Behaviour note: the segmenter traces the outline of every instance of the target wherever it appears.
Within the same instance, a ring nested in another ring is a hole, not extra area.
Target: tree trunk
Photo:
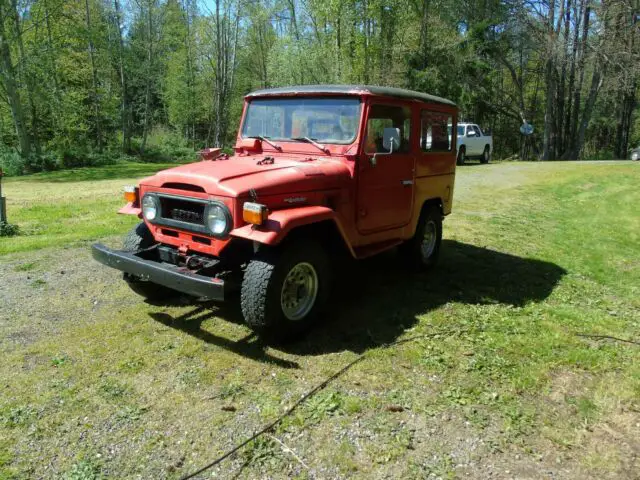
[[[554,23],[555,7],[555,0],[551,0],[549,10],[549,17],[547,27],[548,40],[547,57],[545,68],[546,102],[544,120],[543,147],[543,151],[542,160],[548,160],[551,158],[554,146],[553,141],[554,133],[554,105],[555,83],[554,69],[555,45]]]
[[[626,159],[628,155],[629,141],[629,135],[633,113],[636,103],[635,97],[636,85],[634,84],[630,90],[623,93],[621,103],[616,134],[616,142],[614,152],[617,159]]]
[[[122,20],[120,9],[120,5],[118,0],[114,0],[115,19],[117,24],[118,42],[118,50],[119,72],[121,87],[121,118],[123,142],[122,143],[122,149],[125,153],[129,151],[131,146],[130,117],[128,97],[127,80],[124,62],[124,43],[121,26]]]
[[[27,101],[30,113],[31,129],[31,142],[38,156],[41,152],[39,140],[39,117],[36,110],[34,82],[31,73],[28,68],[22,36],[21,20],[18,11],[17,0],[12,0],[11,5],[18,47],[20,57],[18,62],[21,66],[19,70],[23,72],[22,76],[27,89]]]
[[[94,55],[94,46],[92,38],[92,30],[89,4],[89,0],[85,0],[85,7],[87,31],[88,49],[92,73],[92,86],[93,90],[92,95],[93,96],[92,100],[94,111],[94,118],[96,133],[96,146],[100,152],[102,149],[102,135],[100,117],[100,110],[98,90],[98,78]]]
[[[61,113],[61,103],[60,86],[58,76],[58,68],[54,51],[54,47],[49,16],[51,15],[48,6],[48,1],[44,1],[45,19],[47,34],[47,39],[48,47],[50,51],[50,55],[52,78],[54,86],[54,94],[55,108],[52,108],[52,114],[55,121],[56,119],[56,125],[59,124],[58,120]]]
[[[584,145],[586,130],[591,118],[592,113],[597,97],[598,93],[603,82],[603,78],[607,69],[596,64],[592,78],[590,90],[585,105],[581,119],[575,151],[575,157],[578,158]]]
[[[562,159],[566,159],[570,154],[574,141],[573,135],[575,134],[572,128],[573,122],[572,115],[576,114],[573,109],[572,101],[574,97],[576,65],[578,50],[578,44],[582,9],[584,5],[583,3],[578,7],[578,0],[575,0],[574,7],[574,17],[577,23],[574,29],[572,44],[571,62],[567,92],[566,111],[564,129],[564,151],[562,155]]]
[[[15,73],[4,25],[5,12],[0,4],[0,76],[3,81],[11,111],[12,118],[16,132],[20,145],[20,153],[23,158],[29,157],[31,153],[31,140],[25,124],[21,100],[19,94],[15,78]]]
[[[148,7],[147,16],[147,75],[145,89],[145,105],[144,114],[143,137],[141,145],[141,153],[145,152],[149,129],[150,123],[150,102],[152,73],[153,49],[153,40],[152,36],[153,32],[152,15],[153,6],[151,0],[147,2]]]
[[[579,79],[574,94],[573,108],[574,112],[572,121],[570,137],[571,139],[571,146],[568,152],[567,159],[577,159],[582,146],[578,146],[578,133],[579,115],[581,103],[581,93],[584,82],[585,67],[586,59],[586,52],[588,37],[590,13],[591,9],[589,3],[590,0],[586,0],[582,24],[583,31],[578,53],[579,57],[578,64]]]

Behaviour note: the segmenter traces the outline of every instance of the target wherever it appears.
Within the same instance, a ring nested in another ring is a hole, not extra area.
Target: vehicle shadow
[[[315,327],[310,334],[296,342],[274,347],[281,352],[299,355],[315,355],[349,350],[358,353],[394,341],[418,322],[418,317],[451,302],[471,304],[496,304],[522,306],[530,302],[540,302],[548,297],[566,272],[563,268],[553,263],[520,257],[451,240],[443,240],[439,266],[429,273],[412,273],[402,266],[394,251],[360,262],[353,262],[343,267],[324,321]],[[190,334],[204,341],[256,360],[274,363],[287,368],[297,368],[297,363],[280,359],[266,352],[270,345],[252,334],[236,342],[215,335],[201,328],[202,321],[215,317],[242,324],[238,298],[222,305],[208,303],[195,306],[193,310],[177,318],[164,313],[150,313],[156,321]]]
[[[240,312],[234,312],[231,308],[218,309],[215,305],[201,304],[185,314],[175,317],[163,312],[152,312],[148,315],[154,320],[166,326],[179,330],[195,337],[206,343],[220,347],[242,356],[263,362],[271,363],[284,368],[300,368],[297,363],[276,357],[266,352],[266,345],[259,339],[255,333],[251,333],[237,341],[230,340],[202,328],[202,323],[209,319],[220,317],[237,322],[241,322]]]
[[[348,350],[359,353],[371,348],[393,342],[407,330],[418,322],[418,317],[451,302],[477,305],[498,304],[520,307],[530,302],[540,302],[548,297],[566,272],[563,268],[553,263],[520,257],[451,240],[443,240],[438,266],[434,270],[424,273],[409,273],[396,256],[390,253],[355,264],[354,272],[344,279],[343,284],[328,310],[328,320],[313,331],[313,335],[283,348],[285,352],[301,354],[320,354]]]

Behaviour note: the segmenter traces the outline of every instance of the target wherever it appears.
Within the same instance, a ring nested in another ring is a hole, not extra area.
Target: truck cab
[[[285,340],[306,330],[321,317],[331,292],[333,264],[345,254],[359,260],[398,246],[402,260],[414,268],[430,268],[435,264],[440,250],[443,218],[451,214],[456,162],[456,146],[448,128],[456,128],[457,108],[452,101],[422,93],[396,88],[355,85],[324,85],[277,88],[257,91],[246,95],[233,155],[224,155],[219,148],[201,151],[202,161],[165,170],[124,189],[127,203],[119,213],[139,216],[141,222],[126,236],[123,249],[115,250],[96,243],[92,248],[95,260],[124,272],[124,278],[134,291],[148,298],[165,298],[175,292],[223,302],[231,291],[239,288],[242,311],[246,324],[263,334]]]

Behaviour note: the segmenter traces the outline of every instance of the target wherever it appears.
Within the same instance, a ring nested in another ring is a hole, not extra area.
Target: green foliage
[[[100,473],[100,467],[97,463],[90,459],[85,459],[74,464],[69,471],[65,473],[62,477],[63,480],[98,480],[102,477]]]
[[[553,43],[547,41],[545,16],[525,2],[472,1],[463,4],[433,0],[425,3],[400,0],[277,2],[243,2],[233,0],[199,3],[194,0],[100,1],[35,0],[28,3],[28,15],[13,10],[15,2],[2,7],[2,25],[9,47],[7,62],[16,70],[2,79],[3,93],[10,76],[18,87],[13,99],[20,105],[24,121],[17,123],[11,102],[0,103],[0,164],[10,175],[109,164],[131,156],[144,161],[190,160],[204,146],[232,146],[246,92],[258,88],[297,84],[340,83],[379,84],[410,88],[450,98],[461,107],[460,119],[474,121],[493,130],[496,156],[534,158],[540,155],[547,94],[555,96],[552,112],[560,126],[567,111],[583,113],[597,58],[610,59],[609,69],[589,122],[584,157],[614,156],[622,131],[616,118],[625,118],[631,145],[639,143],[640,129],[634,116],[624,116],[624,105],[635,105],[636,73],[628,59],[637,55],[637,43],[627,45],[626,35],[606,35],[593,27],[604,22],[600,5],[593,8],[587,50],[605,49],[606,55],[587,55],[579,105],[573,107],[566,65],[577,65],[570,45],[563,45],[564,30]],[[554,60],[554,78],[562,79],[560,91],[551,91],[544,74],[547,58]],[[522,113],[537,130],[527,141],[518,133]],[[620,17],[624,5],[617,0],[609,7],[612,20]],[[584,0],[576,0],[570,14],[584,6]],[[23,140],[30,144],[30,152],[20,153]],[[560,143],[571,133],[563,130],[557,133]]]
[[[0,144],[0,169],[2,169],[5,175],[10,176],[20,175],[24,173],[25,167],[25,160],[15,151],[13,151]]]
[[[33,407],[27,405],[25,406],[20,406],[6,409],[0,413],[1,424],[10,427],[17,427],[26,425],[32,422],[36,415],[36,413]]]
[[[20,230],[18,226],[4,221],[0,221],[0,237],[12,237],[20,234]]]

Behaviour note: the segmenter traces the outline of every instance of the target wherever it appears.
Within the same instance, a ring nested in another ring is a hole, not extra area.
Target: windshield
[[[304,98],[260,98],[253,100],[249,103],[242,130],[242,137],[252,137],[261,136],[276,141],[282,141],[293,140],[305,137],[321,143],[346,144],[352,143],[356,136],[360,115],[360,100],[356,98]]]
[[[459,136],[463,136],[464,134],[464,126],[457,126],[457,135]]]

